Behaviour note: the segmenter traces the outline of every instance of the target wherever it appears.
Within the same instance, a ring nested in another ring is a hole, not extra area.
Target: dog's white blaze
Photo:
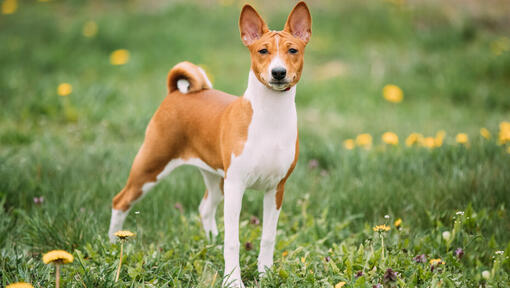
[[[276,42],[276,48],[277,52],[276,56],[272,59],[267,71],[268,75],[268,78],[266,79],[271,79],[272,77],[272,70],[275,68],[283,67],[283,68],[287,69],[279,54],[279,39],[280,39],[279,35],[277,35],[275,36]]]
[[[177,82],[177,87],[180,92],[184,94],[188,93],[190,85],[190,82],[188,80],[184,79],[179,79]]]
[[[237,156],[232,155],[230,167],[227,171],[224,188],[225,194],[225,206],[224,210],[225,232],[224,254],[225,264],[225,275],[233,274],[226,280],[233,280],[241,282],[239,264],[239,213],[241,209],[243,192],[247,188],[252,188],[274,192],[265,198],[264,210],[263,244],[259,261],[260,270],[272,266],[272,257],[276,232],[276,225],[279,213],[276,209],[274,193],[278,184],[285,176],[294,160],[297,135],[297,116],[295,104],[295,86],[288,91],[275,91],[260,83],[252,71],[250,71],[247,89],[244,98],[252,104],[253,114],[248,130],[248,136],[241,154]]]

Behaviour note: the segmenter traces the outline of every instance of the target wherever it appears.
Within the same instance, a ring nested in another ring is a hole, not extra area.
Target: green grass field
[[[249,219],[262,216],[262,192],[248,191],[244,196],[240,230],[242,278],[247,287],[336,287],[398,287],[510,287],[510,144],[500,144],[500,123],[510,120],[510,29],[507,4],[493,5],[480,1],[323,1],[309,1],[313,19],[313,34],[306,52],[305,69],[296,97],[300,132],[300,160],[288,182],[278,229],[274,269],[263,279],[258,278],[256,261],[262,225]],[[214,242],[207,242],[198,217],[198,205],[205,189],[199,171],[191,167],[179,168],[133,208],[125,227],[138,235],[126,243],[120,282],[114,283],[120,245],[108,243],[107,237],[112,197],[122,188],[150,117],[165,96],[167,71],[176,63],[185,59],[204,66],[216,88],[241,96],[246,86],[250,62],[248,52],[239,39],[237,24],[241,3],[237,1],[54,1],[46,2],[3,0],[0,29],[0,287],[19,281],[31,282],[35,287],[54,287],[54,267],[42,264],[42,252],[61,248],[75,255],[74,263],[62,267],[62,287],[220,287],[223,273],[223,211],[220,207],[217,217],[221,237]],[[281,29],[294,1],[252,1],[272,29]],[[442,129],[447,133],[440,147],[405,146],[405,139],[413,132],[432,138]],[[368,132],[374,139],[370,149],[344,147],[344,141]],[[386,84],[395,84],[405,93],[402,103],[385,101],[382,91]],[[128,49],[130,59],[123,65],[110,65],[110,54],[117,49]],[[399,145],[384,144],[380,136],[389,130],[399,136]],[[72,94],[59,96],[56,89],[62,83],[72,84]],[[467,133],[468,144],[456,143],[457,133]],[[372,228],[383,223],[392,228],[386,232],[374,232]],[[489,140],[481,136],[480,129],[485,127],[492,134]],[[14,3],[18,5],[13,14],[6,14]],[[33,198],[43,196],[45,201],[36,204]],[[400,228],[393,223],[401,218]]]

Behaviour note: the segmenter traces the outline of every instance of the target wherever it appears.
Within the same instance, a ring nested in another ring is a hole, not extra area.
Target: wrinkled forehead
[[[275,46],[278,44],[284,46],[295,45],[301,47],[305,45],[303,41],[295,37],[291,34],[285,31],[268,31],[261,36],[252,46],[263,46],[270,47]]]

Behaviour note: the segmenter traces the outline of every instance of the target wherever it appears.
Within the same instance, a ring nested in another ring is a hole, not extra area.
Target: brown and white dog
[[[242,42],[248,47],[252,59],[247,90],[241,98],[214,89],[203,70],[188,62],[179,63],[168,73],[168,94],[152,118],[147,128],[144,142],[135,158],[125,187],[114,197],[109,236],[114,242],[114,233],[122,228],[123,223],[131,207],[164,177],[177,167],[185,164],[200,168],[207,189],[199,207],[202,224],[208,237],[218,235],[215,219],[216,207],[224,197],[224,250],[225,270],[224,285],[243,287],[239,262],[239,220],[244,190],[251,188],[264,191],[263,227],[258,266],[260,274],[272,266],[277,223],[284,193],[285,182],[295,167],[298,156],[298,141],[297,118],[295,103],[296,84],[301,76],[305,46],[311,37],[311,17],[306,4],[300,1],[290,13],[283,31],[270,31],[264,21],[251,5],[244,5],[239,22]]]

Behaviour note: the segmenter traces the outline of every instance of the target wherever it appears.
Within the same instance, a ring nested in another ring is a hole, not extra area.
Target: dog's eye
[[[297,49],[291,48],[287,51],[291,54],[295,54],[299,51]]]
[[[259,50],[258,52],[261,54],[268,54],[268,50],[264,48],[264,49]]]

